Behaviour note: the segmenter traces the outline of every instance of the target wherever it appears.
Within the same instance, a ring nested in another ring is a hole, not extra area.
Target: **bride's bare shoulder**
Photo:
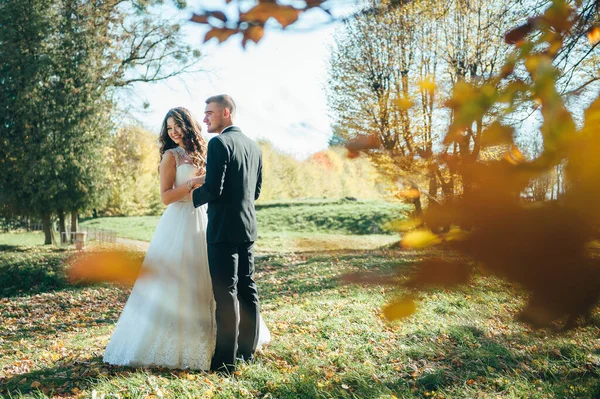
[[[163,153],[162,158],[160,164],[161,167],[167,166],[171,166],[171,165],[175,166],[176,162],[175,155],[172,150],[167,150]]]

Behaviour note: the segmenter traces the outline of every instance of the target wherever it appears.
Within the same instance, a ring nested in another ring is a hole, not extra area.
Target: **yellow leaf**
[[[453,228],[445,234],[444,239],[447,241],[462,241],[469,237],[470,233],[463,230],[459,228]]]
[[[433,92],[434,91],[436,87],[435,83],[432,78],[426,78],[419,83],[420,88],[425,91]]]
[[[413,107],[414,103],[410,100],[407,98],[403,97],[396,99],[396,105],[401,109],[406,110],[412,107]]]
[[[39,388],[41,385],[42,384],[38,381],[33,381],[31,384],[31,388],[34,389]]]
[[[412,297],[406,297],[391,303],[387,305],[383,308],[383,314],[389,321],[402,319],[408,317],[413,314],[416,310],[416,305]]]
[[[441,242],[441,239],[436,235],[430,231],[426,230],[417,230],[405,234],[401,242],[402,248],[422,248],[437,244]]]
[[[513,128],[503,125],[496,121],[482,132],[482,146],[492,146],[494,145],[512,143],[513,139]]]

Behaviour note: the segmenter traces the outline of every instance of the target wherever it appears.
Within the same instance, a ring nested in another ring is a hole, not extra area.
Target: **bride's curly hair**
[[[194,166],[198,169],[198,175],[204,174],[206,169],[207,141],[201,134],[202,130],[201,126],[188,109],[182,107],[178,107],[169,110],[164,119],[162,125],[159,138],[160,146],[160,154],[161,158],[167,150],[174,148],[178,146],[171,138],[168,134],[167,129],[167,120],[172,117],[175,123],[181,130],[183,134],[182,140],[187,153],[190,157]]]

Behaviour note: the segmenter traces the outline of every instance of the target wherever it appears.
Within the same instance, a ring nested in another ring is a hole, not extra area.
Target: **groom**
[[[221,133],[209,141],[205,184],[193,191],[191,195],[195,208],[208,202],[208,223],[207,232],[208,258],[216,306],[217,339],[211,369],[229,372],[234,370],[236,357],[251,360],[257,345],[259,324],[259,301],[254,276],[254,263],[253,246],[257,236],[257,228],[254,201],[259,197],[262,181],[262,167],[261,152],[256,143],[243,134],[239,127],[233,125],[236,109],[233,99],[227,95],[216,95],[206,100],[204,121],[210,133]]]

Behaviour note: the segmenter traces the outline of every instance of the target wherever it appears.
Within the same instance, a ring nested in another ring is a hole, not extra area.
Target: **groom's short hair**
[[[231,96],[224,94],[220,95],[210,96],[206,101],[206,104],[215,103],[224,108],[228,108],[233,118],[236,113],[236,106],[234,101]]]

